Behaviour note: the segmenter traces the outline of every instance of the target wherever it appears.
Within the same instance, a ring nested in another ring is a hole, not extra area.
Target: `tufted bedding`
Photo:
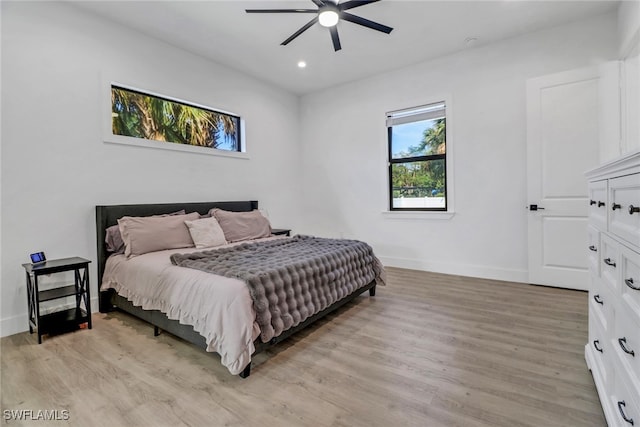
[[[310,236],[296,236],[290,239],[281,239],[241,245],[208,251],[170,255],[171,262],[175,265],[203,271],[217,275],[241,280],[247,284],[256,314],[256,322],[260,328],[262,341],[267,342],[360,288],[374,281],[378,284],[384,284],[384,270],[371,247],[364,242],[353,240],[319,238]]]

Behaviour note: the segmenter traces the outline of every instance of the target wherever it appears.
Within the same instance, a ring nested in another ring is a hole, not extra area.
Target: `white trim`
[[[396,125],[421,121],[438,119],[444,117],[446,118],[446,103],[442,101],[435,103],[416,107],[394,112],[388,112],[387,115],[386,126],[389,127]]]
[[[238,114],[220,109],[158,93],[152,90],[141,89],[137,87],[112,80],[101,78],[103,98],[103,115],[102,119],[103,135],[103,142],[107,143],[127,145],[140,147],[185,152],[231,158],[248,159],[245,129],[245,120]],[[240,118],[240,147],[241,151],[232,151],[215,149],[203,147],[149,140],[146,139],[113,134],[112,127],[111,87],[116,86],[173,101],[204,109],[231,115],[235,116]]]
[[[217,150],[209,148],[193,146],[181,144],[175,144],[132,137],[111,134],[104,137],[104,143],[127,145],[148,148],[187,152],[206,155],[244,159],[249,159],[247,152],[240,152],[221,150]]]
[[[379,256],[378,257],[384,266],[401,268],[455,275],[504,281],[524,283],[528,284],[528,272],[525,270],[512,269],[474,265],[468,265],[453,263],[449,263],[419,259]]]
[[[28,314],[26,311],[21,314],[6,318],[0,319],[0,337],[3,337],[29,331]],[[92,316],[93,315],[98,312],[98,297],[91,297]],[[59,307],[62,308],[67,304],[64,304]],[[56,306],[55,310],[59,309]]]
[[[399,220],[447,220],[452,219],[456,212],[451,211],[383,211],[382,214],[384,219]]]
[[[638,158],[640,158],[640,150],[635,150],[635,151],[627,153],[619,157],[602,164],[595,168],[585,173],[585,175],[589,180],[598,179],[605,179],[613,175],[626,175],[640,173],[640,168]]]
[[[26,312],[22,314],[6,318],[0,319],[0,336],[3,337],[8,336],[27,331],[29,330],[28,323],[28,316]]]

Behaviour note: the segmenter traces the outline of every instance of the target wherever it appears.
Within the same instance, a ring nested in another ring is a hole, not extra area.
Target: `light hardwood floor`
[[[587,294],[582,292],[389,268],[387,287],[378,287],[377,297],[361,296],[337,312],[254,359],[251,376],[245,380],[229,374],[219,363],[219,358],[167,334],[154,339],[152,327],[121,313],[94,315],[94,328],[45,339],[42,345],[28,332],[1,339],[2,410],[69,410],[69,421],[52,421],[51,425],[102,426],[397,426],[550,426],[606,426],[591,375],[584,361],[584,346],[587,340]],[[21,423],[3,419],[2,424],[47,426],[46,422]]]

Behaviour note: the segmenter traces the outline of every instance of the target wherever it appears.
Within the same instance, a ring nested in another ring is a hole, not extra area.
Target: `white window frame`
[[[120,144],[140,147],[165,150],[187,152],[199,154],[242,159],[248,159],[245,131],[245,121],[239,114],[169,96],[115,81],[107,80],[103,80],[102,85],[104,94],[103,97],[103,139],[104,143]],[[240,151],[233,151],[213,149],[206,147],[200,147],[181,144],[170,144],[163,142],[128,136],[113,134],[112,121],[111,89],[113,85],[122,88],[181,103],[204,109],[240,117]]]
[[[384,200],[385,208],[382,212],[384,218],[398,220],[396,219],[421,220],[425,219],[444,220],[452,219],[455,214],[454,155],[454,111],[452,97],[448,94],[444,95],[431,97],[415,104],[417,106],[427,106],[431,104],[445,103],[446,135],[446,158],[445,156],[447,198],[446,211],[412,210],[390,210],[390,199],[389,152],[388,129],[386,119],[384,129],[384,149],[385,181]],[[385,115],[385,119],[390,115],[401,113],[405,111],[410,111],[420,108],[416,107],[406,108],[402,108],[390,109]]]

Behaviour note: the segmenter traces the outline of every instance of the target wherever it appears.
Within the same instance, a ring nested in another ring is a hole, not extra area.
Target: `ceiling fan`
[[[338,1],[326,0],[310,0],[319,8],[315,9],[246,9],[246,13],[304,13],[317,14],[314,18],[281,43],[281,45],[286,45],[302,34],[305,31],[317,23],[329,29],[335,52],[341,49],[341,44],[336,25],[341,20],[347,21],[388,34],[394,29],[382,24],[345,12],[348,10],[376,2],[381,0],[350,0],[340,4]]]

